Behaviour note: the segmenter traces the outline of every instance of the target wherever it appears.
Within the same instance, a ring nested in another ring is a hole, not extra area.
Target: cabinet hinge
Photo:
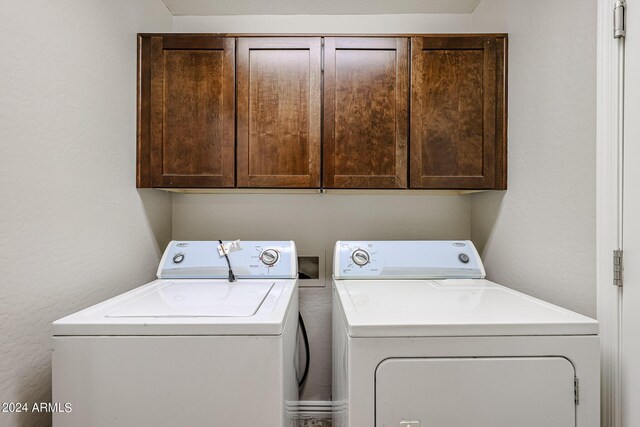
[[[580,404],[579,403],[579,381],[577,377],[574,377],[574,400],[576,405]]]
[[[321,38],[321,53],[320,51],[321,57],[321,72],[324,72],[325,52],[325,43],[324,38]]]
[[[613,250],[613,285],[618,286],[623,286],[623,250],[619,249]]]
[[[614,38],[624,38],[626,35],[626,0],[618,0],[614,5],[613,18],[613,22]]]

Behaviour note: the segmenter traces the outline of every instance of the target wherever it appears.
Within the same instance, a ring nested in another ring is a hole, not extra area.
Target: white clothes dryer
[[[486,280],[483,264],[471,241],[338,241],[334,251],[333,326],[333,368],[334,425],[345,427],[437,427],[599,427],[600,387],[598,323],[594,320]]]

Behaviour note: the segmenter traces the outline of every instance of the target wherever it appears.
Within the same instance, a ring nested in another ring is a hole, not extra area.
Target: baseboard
[[[332,416],[332,401],[299,401],[297,407],[296,415],[300,418],[307,418],[324,419],[331,420]]]
[[[297,427],[330,427],[332,420],[332,401],[298,401],[296,402],[287,402],[287,411],[292,422],[291,425]]]

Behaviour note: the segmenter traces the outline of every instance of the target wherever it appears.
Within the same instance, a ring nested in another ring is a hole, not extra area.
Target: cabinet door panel
[[[150,133],[151,179],[153,187],[234,187],[235,87],[235,41],[231,38],[192,36],[151,37],[151,102]]]
[[[323,186],[329,188],[407,188],[407,176],[408,46],[406,38],[325,38],[324,114],[324,161]]]
[[[240,38],[238,45],[238,187],[320,187],[320,38]]]
[[[499,188],[505,185],[503,174],[505,170],[502,164],[504,157],[504,70],[504,45],[498,46],[505,39],[492,36],[454,36],[450,37],[414,37],[412,41],[411,154],[411,188]]]

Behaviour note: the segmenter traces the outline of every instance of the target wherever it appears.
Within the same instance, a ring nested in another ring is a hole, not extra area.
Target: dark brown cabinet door
[[[237,56],[237,187],[263,187],[314,188],[320,187],[321,72],[321,39],[317,37],[298,37],[284,38],[271,37],[267,38],[239,38]]]
[[[475,36],[461,35],[457,36],[429,36],[412,38],[411,79],[411,143],[410,188],[457,189],[506,189],[505,82],[505,58],[506,36],[482,35]]]
[[[233,38],[202,36],[154,36],[141,39],[139,114],[139,163],[138,186],[167,187],[234,187],[235,97],[235,42]],[[150,175],[150,182],[144,182],[146,177]]]
[[[408,38],[325,38],[324,98],[323,173],[323,186],[327,188],[407,188],[408,82]]]

